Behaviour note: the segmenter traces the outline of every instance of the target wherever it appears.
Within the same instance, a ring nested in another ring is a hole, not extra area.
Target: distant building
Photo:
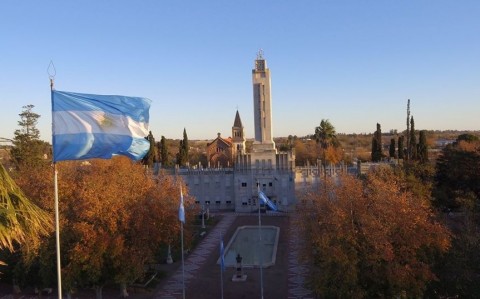
[[[219,168],[225,168],[232,167],[233,163],[234,156],[232,140],[230,137],[226,139],[222,138],[218,132],[218,137],[210,143],[207,144],[207,155],[208,167]]]

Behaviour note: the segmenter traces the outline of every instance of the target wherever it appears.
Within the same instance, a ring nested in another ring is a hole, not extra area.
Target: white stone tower
[[[263,57],[263,51],[259,49],[255,63],[255,67],[252,71],[253,90],[254,110],[255,136],[255,140],[253,146],[253,152],[272,151],[276,151],[275,144],[273,140],[272,129],[272,119],[271,86],[270,71],[267,67],[266,61]]]

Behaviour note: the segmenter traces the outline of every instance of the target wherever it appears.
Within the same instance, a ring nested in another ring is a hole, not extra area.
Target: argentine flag
[[[278,210],[276,206],[262,191],[258,191],[258,196],[261,201],[265,204],[269,206],[273,211],[277,211]]]
[[[184,202],[182,188],[180,188],[180,198],[179,215],[179,221],[185,224],[185,215]]]
[[[145,139],[148,134],[150,100],[145,98],[113,95],[103,95],[85,94],[53,90],[52,95],[53,149],[53,162],[68,160],[80,160],[94,158],[108,159],[115,155],[124,155],[134,160],[138,160],[144,157],[149,150],[149,141]]]

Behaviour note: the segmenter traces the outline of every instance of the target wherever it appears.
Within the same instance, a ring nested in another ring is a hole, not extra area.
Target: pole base
[[[245,282],[247,279],[247,275],[243,274],[244,275],[233,275],[232,280],[232,282]]]

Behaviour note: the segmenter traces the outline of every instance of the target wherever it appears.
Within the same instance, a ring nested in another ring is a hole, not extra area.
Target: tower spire
[[[258,52],[257,53],[257,60],[264,60],[263,56],[264,52],[263,49],[260,48]]]
[[[242,153],[242,155],[245,151],[245,142],[246,140],[244,134],[244,128],[241,121],[239,113],[237,109],[234,123],[232,129],[232,140],[234,155],[235,157],[237,153]]]

